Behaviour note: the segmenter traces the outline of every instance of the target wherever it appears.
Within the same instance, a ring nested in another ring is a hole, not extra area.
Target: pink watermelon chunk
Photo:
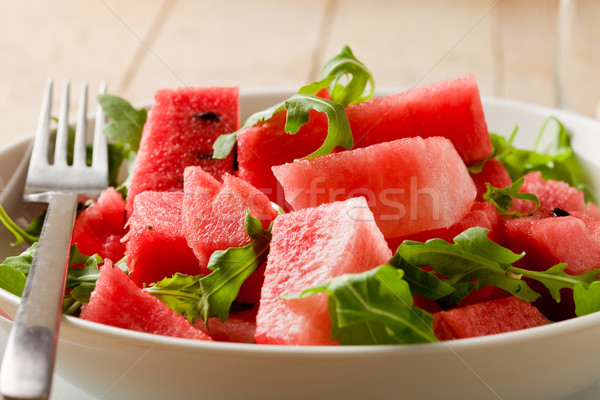
[[[554,180],[543,180],[541,172],[530,172],[524,176],[524,183],[519,192],[525,192],[532,193],[536,195],[540,201],[540,206],[547,209],[558,208],[569,211],[587,212],[587,207],[585,201],[583,192],[571,186],[566,182]],[[534,203],[517,199],[513,204],[513,208],[523,214],[531,213],[535,211],[537,207]]]
[[[243,343],[254,343],[254,337],[256,329],[256,319],[257,307],[237,313],[231,313],[226,321],[222,322],[218,317],[208,318],[208,330],[203,320],[197,320],[195,324],[196,328],[201,330],[216,341]]]
[[[162,191],[169,190],[181,190],[183,186],[183,176],[184,168],[191,165],[200,166],[218,179],[226,172],[232,173],[233,159],[231,155],[223,160],[212,159],[212,145],[218,136],[236,131],[239,127],[239,88],[226,88],[210,87],[208,88],[195,88],[163,89],[156,92],[154,104],[149,114],[144,130],[127,198],[127,213],[131,213],[134,199],[137,194],[146,190]]]
[[[372,99],[368,101],[347,107],[347,113],[355,141],[355,147],[364,147],[401,138],[418,136],[425,137],[442,136],[448,138],[454,145],[457,151],[467,164],[483,158],[491,154],[492,148],[475,75],[467,75],[398,93],[390,96]]]
[[[98,200],[80,213],[75,223],[73,232],[72,243],[76,243],[81,253],[87,255],[99,254],[102,258],[118,261],[124,256],[125,250],[125,246],[121,241],[126,232],[125,223],[125,203],[121,195],[113,188],[108,188],[102,192]]]
[[[269,120],[244,129],[238,136],[237,145],[238,177],[248,182],[266,194],[270,200],[280,205],[284,206],[284,198],[283,191],[272,172],[271,167],[304,157],[318,149],[326,138],[328,125],[326,116],[315,111],[311,111],[309,122],[302,127],[295,135],[286,134],[284,130],[286,115],[286,110],[277,113]]]
[[[487,191],[487,183],[496,188],[504,188],[509,187],[513,183],[511,178],[501,161],[494,159],[487,160],[482,168],[481,172],[477,173],[470,173],[477,189],[477,201],[483,201],[483,196]]]
[[[412,240],[422,242],[435,238],[439,238],[451,243],[456,236],[467,229],[473,227],[481,227],[489,230],[488,237],[497,242],[501,223],[500,215],[492,204],[488,202],[482,202],[476,201],[471,208],[458,222],[447,228],[442,228],[418,232],[413,234],[396,238],[388,239],[388,243],[392,249],[396,249],[405,240]]]
[[[166,277],[170,277],[176,272],[192,275],[196,275],[201,273],[200,265],[192,250],[187,244],[182,228],[183,224],[181,213],[184,196],[183,192],[162,192],[146,191],[136,196],[134,211],[128,222],[129,231],[124,239],[126,243],[127,262],[130,272],[130,278],[139,286],[159,281]]]
[[[356,273],[365,271],[387,262],[392,254],[376,224],[364,198],[360,197],[279,215],[274,222],[270,252],[268,258],[257,318],[255,342],[265,344],[322,345],[339,343],[330,337],[331,322],[328,312],[328,300],[325,292],[302,299],[282,300],[282,296],[298,292],[346,273]]]
[[[542,209],[528,217],[507,219],[504,223],[500,243],[517,253],[525,252],[525,256],[520,261],[520,266],[532,270],[545,270],[560,262],[568,263],[565,272],[575,275],[579,275],[600,266],[600,221],[585,213],[575,212],[565,216],[553,216],[552,210]],[[575,317],[572,291],[561,291],[561,302],[557,304],[552,298],[546,288],[534,280],[530,284],[534,290],[542,294],[541,298],[534,303],[550,320],[557,321]]]
[[[252,240],[245,231],[244,222],[247,210],[254,217],[262,221],[265,230],[277,214],[267,196],[245,181],[228,174],[223,175],[223,184],[218,181],[200,167],[187,167],[184,174],[184,191],[185,195],[183,203],[184,231],[188,244],[193,250],[201,265],[206,265],[213,252],[217,250],[224,250],[230,247],[239,247],[249,244]]]
[[[434,321],[434,331],[439,340],[449,340],[488,335],[507,332],[544,325],[550,323],[534,306],[515,297],[511,296],[440,312],[433,313]]]
[[[108,262],[103,267],[100,272],[100,276],[93,291],[88,304],[84,305],[81,315],[82,319],[122,328],[160,335],[201,340],[212,340],[211,338],[193,326],[187,319],[173,311],[159,300],[143,290],[130,281],[125,273]]]
[[[476,188],[463,162],[449,140],[441,137],[424,138],[416,137],[392,141],[354,150],[341,152],[273,167],[273,172],[284,189],[286,199],[296,210],[358,196],[365,196],[377,223],[386,238],[393,238],[427,230],[449,227],[459,221],[470,209],[476,196]]]
[[[522,259],[529,269],[544,270],[555,264],[562,262],[569,263],[565,271],[571,274],[579,275],[589,270],[600,267],[600,221],[584,213],[573,212],[569,215],[553,217],[550,211],[541,211],[529,217],[508,219],[504,221],[504,230],[502,234],[502,243],[516,252],[526,251],[526,256]]]

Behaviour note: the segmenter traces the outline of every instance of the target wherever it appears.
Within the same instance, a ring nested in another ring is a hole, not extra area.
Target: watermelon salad
[[[538,134],[550,139],[550,151],[517,148],[512,144],[518,128],[509,138],[489,133],[475,76],[465,75],[383,97],[374,97],[374,80],[365,65],[346,47],[323,66],[322,79],[302,87],[290,98],[250,117],[242,124],[238,89],[217,87],[157,90],[151,110],[137,109],[119,97],[107,94],[97,97],[111,121],[104,132],[110,139],[111,186],[97,198],[82,202],[74,228],[63,313],[91,321],[138,331],[198,340],[269,344],[309,345],[408,344],[481,336],[540,326],[600,310],[600,212],[569,142],[569,133],[560,122],[550,116]],[[25,250],[0,264],[0,287],[20,296],[34,253],[43,215],[23,230],[2,211],[0,217]],[[127,179],[118,179],[127,165]]]

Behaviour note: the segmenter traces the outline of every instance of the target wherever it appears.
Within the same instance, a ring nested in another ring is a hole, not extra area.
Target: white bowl
[[[600,382],[600,348],[597,344],[600,333],[600,312],[575,319],[510,333],[430,344],[393,346],[295,347],[203,342],[151,335],[102,325],[70,317],[62,317],[56,372],[59,377],[96,398],[125,399],[293,399],[505,399],[561,399]],[[531,144],[545,119],[551,115],[558,117],[574,135],[572,143],[590,175],[594,189],[600,189],[600,122],[548,108],[494,99],[483,99],[489,130],[508,136],[516,124],[520,127],[521,144]],[[242,106],[245,115],[287,97],[288,91],[266,91],[242,90]],[[0,185],[11,177],[27,147],[27,139],[1,150]],[[19,299],[0,290],[0,307],[9,318],[13,318]],[[6,244],[12,239],[4,228],[0,228],[0,259],[16,252]],[[10,320],[0,317],[0,328],[6,331],[10,328]]]

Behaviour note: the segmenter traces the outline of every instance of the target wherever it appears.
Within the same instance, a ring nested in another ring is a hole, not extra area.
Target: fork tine
[[[45,162],[46,166],[48,163],[48,146],[50,131],[50,114],[52,95],[53,82],[52,79],[48,79],[46,85],[45,92],[44,92],[38,125],[34,141],[31,158],[32,162],[41,163]]]
[[[56,137],[54,161],[54,165],[67,165],[68,126],[69,92],[69,81],[66,79],[63,89],[60,106],[58,121],[58,125]]]
[[[94,132],[92,166],[98,166],[107,165],[108,161],[107,148],[107,138],[103,133],[106,117],[100,104],[97,105],[96,118]],[[99,90],[99,94],[104,94],[106,91],[106,83],[102,82]]]
[[[74,142],[73,155],[73,166],[82,166],[86,165],[86,149],[87,127],[87,123],[86,119],[87,115],[87,91],[88,87],[87,82],[83,81],[81,86],[81,90],[79,100],[79,106],[77,114],[77,122]]]

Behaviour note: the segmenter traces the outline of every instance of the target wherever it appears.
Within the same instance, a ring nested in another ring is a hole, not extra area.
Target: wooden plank
[[[407,88],[468,73],[475,73],[484,94],[493,94],[493,78],[491,40],[492,14],[495,2],[491,1],[469,0],[448,1],[442,0],[417,1],[405,0],[358,0],[340,2],[335,17],[331,22],[331,39],[321,45],[325,46],[323,53],[328,57],[336,53],[345,44],[349,45],[357,56],[372,70],[378,86]]]
[[[499,60],[503,65],[504,96],[508,98],[550,106],[556,106],[554,79],[554,56],[556,24],[558,0],[503,0],[498,7],[498,18],[500,18],[500,41],[502,48],[503,59]]]
[[[235,86],[258,87],[289,86],[298,87],[306,83],[313,60],[315,48],[319,40],[319,29],[326,7],[326,2],[311,0],[297,0],[293,2],[272,0],[250,2],[242,0],[215,2],[203,2],[185,0],[177,3],[159,36],[146,52],[133,79],[124,94],[130,99],[149,99],[160,87],[201,86]]]
[[[46,78],[51,77],[56,80],[55,99],[59,97],[58,90],[62,85],[63,79],[68,78],[72,81],[72,103],[76,106],[80,81],[86,78],[90,83],[90,91],[95,92],[101,79],[113,84],[118,82],[139,43],[138,36],[144,36],[154,15],[159,9],[161,1],[132,0],[125,2],[115,0],[91,1],[57,0],[50,2],[16,2],[3,0],[0,15],[0,53],[3,57],[0,72],[0,146],[14,140],[21,135],[30,134],[35,129]],[[57,101],[53,108],[58,112]]]

